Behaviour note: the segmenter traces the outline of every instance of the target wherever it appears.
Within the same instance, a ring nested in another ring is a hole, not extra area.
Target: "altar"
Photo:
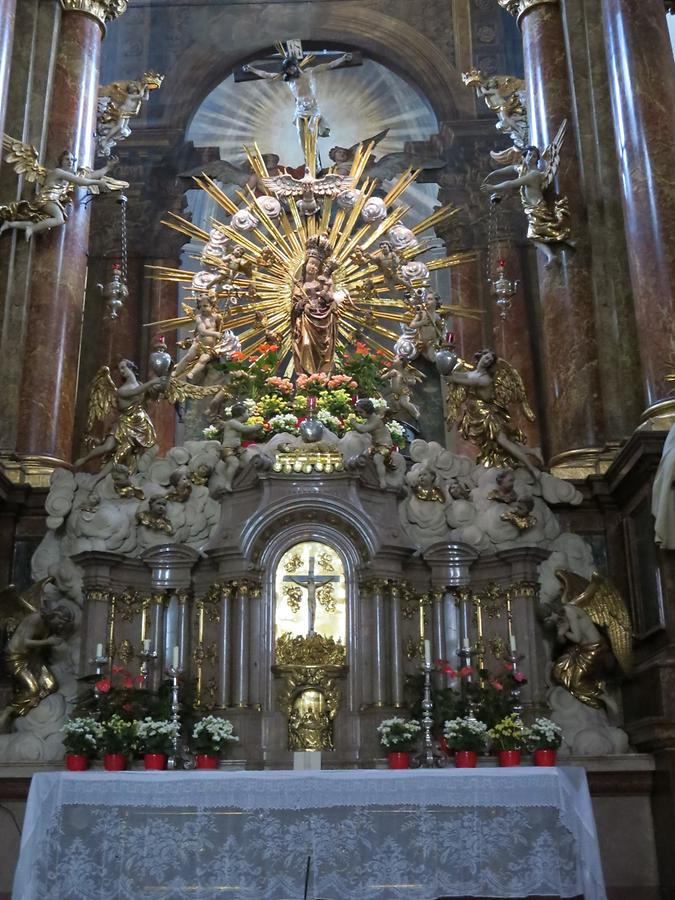
[[[437,897],[525,897],[533,895],[606,900],[594,820],[584,770],[575,768],[521,769],[294,772],[50,772],[33,776],[12,900],[133,898],[146,897],[186,898],[223,896],[254,900],[297,900],[303,896],[333,900],[430,900]],[[304,894],[309,859],[309,890]]]

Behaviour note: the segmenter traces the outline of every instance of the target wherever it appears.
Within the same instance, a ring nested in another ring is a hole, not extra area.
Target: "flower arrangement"
[[[489,734],[493,749],[500,751],[507,750],[520,750],[527,744],[529,735],[528,730],[520,718],[516,713],[512,713],[499,721],[490,729]]]
[[[394,444],[399,448],[403,448],[407,442],[406,433],[402,425],[396,421],[391,421],[386,423],[386,426],[390,433]]]
[[[450,748],[460,751],[482,752],[487,747],[488,731],[487,725],[470,716],[445,721],[443,733]]]
[[[94,756],[102,737],[103,731],[101,724],[91,717],[78,717],[66,721],[62,727],[64,747],[67,753],[86,756]]]
[[[213,755],[218,755],[226,748],[227,744],[239,741],[238,737],[234,735],[232,723],[228,720],[210,715],[205,717],[195,724],[192,731],[192,737],[193,747],[197,753]]]
[[[137,733],[137,721],[127,721],[115,713],[111,718],[102,723],[102,731],[100,739],[100,747],[105,754],[128,754],[135,748]]]
[[[221,432],[219,428],[214,425],[209,425],[202,430],[202,434],[205,440],[219,440]]]
[[[277,414],[269,419],[269,423],[270,430],[277,432],[283,432],[293,434],[298,434],[298,430],[299,420],[297,416],[289,413]]]
[[[353,352],[343,354],[337,361],[336,368],[337,374],[341,374],[356,382],[360,391],[367,396],[377,393],[382,385],[382,373],[386,358],[384,351],[379,350],[372,354],[366,345],[357,341]]]
[[[315,373],[309,375],[303,374],[299,375],[296,382],[296,389],[308,396],[318,396],[325,388],[330,377],[324,373]]]
[[[137,744],[140,751],[147,754],[170,754],[177,732],[176,726],[172,720],[156,720],[150,717],[146,718],[137,723]]]
[[[562,729],[556,724],[549,719],[544,717],[538,717],[528,730],[528,747],[532,750],[556,750],[561,746],[563,734]]]
[[[377,728],[380,744],[390,752],[410,752],[415,746],[421,727],[416,720],[405,720],[398,717],[394,717],[383,721]]]

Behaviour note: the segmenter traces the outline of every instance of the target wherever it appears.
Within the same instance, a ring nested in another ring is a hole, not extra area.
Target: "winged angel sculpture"
[[[301,179],[296,179],[290,174],[284,174],[269,178],[263,178],[264,185],[278,198],[297,198],[297,209],[306,216],[313,216],[321,209],[316,197],[337,197],[341,192],[351,189],[357,180],[353,177],[331,173],[315,178],[307,171]]]
[[[449,386],[447,405],[448,421],[456,422],[463,438],[479,448],[477,462],[486,466],[514,468],[520,463],[537,479],[543,462],[538,451],[525,446],[525,435],[512,419],[510,408],[513,404],[519,404],[528,421],[534,421],[535,416],[528,402],[522,378],[516,369],[489,348],[475,354],[475,367],[460,360],[448,376]]]
[[[563,687],[582,703],[595,709],[614,708],[614,704],[605,687],[605,675],[613,668],[612,657],[617,661],[622,673],[629,675],[632,669],[632,627],[629,613],[619,592],[611,583],[596,573],[592,574],[590,581],[568,570],[557,570],[556,575],[564,588],[561,611],[551,616],[557,627],[558,638],[567,644],[555,662],[551,672],[551,680]]]
[[[81,467],[94,458],[103,457],[106,461],[100,473],[102,478],[116,465],[128,466],[130,473],[136,470],[138,456],[155,445],[157,441],[155,428],[145,408],[147,400],[162,398],[173,404],[189,398],[199,398],[216,393],[219,387],[200,387],[179,380],[171,375],[153,378],[143,383],[138,382],[138,368],[130,360],[122,359],[117,369],[124,382],[118,388],[113,380],[108,366],[101,367],[94,378],[90,389],[87,428],[87,442],[95,444],[87,454],[76,461],[75,466]],[[91,434],[97,423],[106,420],[115,409],[119,418],[103,440],[96,444]]]
[[[0,592],[0,626],[5,633],[7,639],[4,652],[4,661],[12,679],[12,696],[7,706],[0,714],[0,732],[5,731],[12,719],[24,716],[38,705],[44,698],[57,691],[58,683],[49,666],[48,654],[51,648],[63,643],[63,634],[72,624],[74,618],[71,609],[63,603],[47,609],[42,608],[42,598],[44,587],[51,579],[46,577],[21,594],[12,585]]]
[[[102,169],[92,170],[85,168],[76,169],[76,158],[69,149],[61,155],[55,168],[50,169],[40,164],[37,151],[33,146],[22,142],[4,134],[2,140],[5,160],[13,166],[16,173],[24,177],[27,182],[36,184],[37,192],[33,200],[21,200],[0,206],[0,233],[11,229],[24,230],[27,241],[35,234],[64,224],[67,219],[67,206],[72,200],[74,186],[87,187],[92,194],[103,192],[124,190],[130,186],[127,182],[111,178],[107,173],[118,161],[112,158]]]
[[[480,189],[491,194],[496,202],[503,193],[519,190],[522,207],[529,224],[527,236],[546,258],[546,269],[558,261],[558,251],[566,247],[573,249],[575,244],[570,235],[568,198],[557,196],[553,189],[553,182],[560,167],[561,151],[565,136],[567,124],[566,119],[561,125],[553,141],[546,148],[543,153],[536,146],[527,146],[522,151],[522,162],[518,165],[510,165],[490,173]],[[489,180],[496,176],[503,176],[515,173],[515,178],[494,184]]]
[[[99,86],[98,94],[96,139],[98,152],[105,157],[109,157],[117,143],[131,135],[130,119],[139,115],[143,102],[147,100],[151,91],[159,89],[163,81],[163,76],[153,72],[145,72],[139,79],[119,81]]]

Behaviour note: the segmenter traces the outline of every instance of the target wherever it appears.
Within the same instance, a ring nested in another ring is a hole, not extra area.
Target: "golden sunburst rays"
[[[325,196],[320,214],[305,217],[292,196],[279,208],[271,191],[258,187],[258,195],[248,186],[237,194],[240,206],[226,196],[208,176],[198,176],[195,181],[229,217],[239,214],[240,221],[227,224],[213,219],[210,224],[232,246],[213,253],[208,232],[174,213],[165,224],[206,247],[200,258],[202,270],[213,275],[213,288],[205,277],[203,286],[192,286],[192,301],[207,291],[223,314],[225,326],[235,332],[247,354],[266,343],[275,342],[287,357],[282,367],[289,370],[292,344],[291,321],[292,293],[303,264],[308,239],[320,233],[326,234],[334,264],[333,279],[336,293],[341,295],[338,335],[339,352],[359,338],[391,359],[401,324],[411,316],[411,306],[400,283],[396,288],[367,253],[400,222],[409,210],[400,200],[420,173],[407,169],[394,183],[382,200],[382,213],[364,221],[364,210],[375,194],[377,183],[365,175],[373,144],[356,149],[350,173],[356,184],[347,204]],[[416,240],[418,236],[449,219],[459,211],[450,205],[437,209],[410,229],[416,239],[397,252],[404,262],[420,256],[437,243],[431,238]],[[193,272],[170,267],[152,266],[150,277],[193,285]],[[457,253],[427,262],[430,271],[453,267],[476,257],[471,253]],[[258,145],[244,148],[252,170],[260,179],[268,177],[268,170]],[[316,178],[316,132],[305,131],[304,140],[308,174]],[[228,254],[238,247],[247,270],[232,276]],[[194,319],[194,314],[149,325],[165,330],[184,326]],[[480,318],[480,311],[446,307],[441,311],[468,318]],[[414,287],[425,285],[425,278],[416,278],[409,283]]]

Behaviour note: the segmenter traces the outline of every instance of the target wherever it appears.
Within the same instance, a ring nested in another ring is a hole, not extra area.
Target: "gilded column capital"
[[[60,0],[64,11],[80,12],[96,19],[103,28],[108,21],[118,18],[127,10],[128,0]]]
[[[558,5],[560,0],[497,0],[500,6],[516,18],[520,26],[523,16],[536,7],[543,5]]]

